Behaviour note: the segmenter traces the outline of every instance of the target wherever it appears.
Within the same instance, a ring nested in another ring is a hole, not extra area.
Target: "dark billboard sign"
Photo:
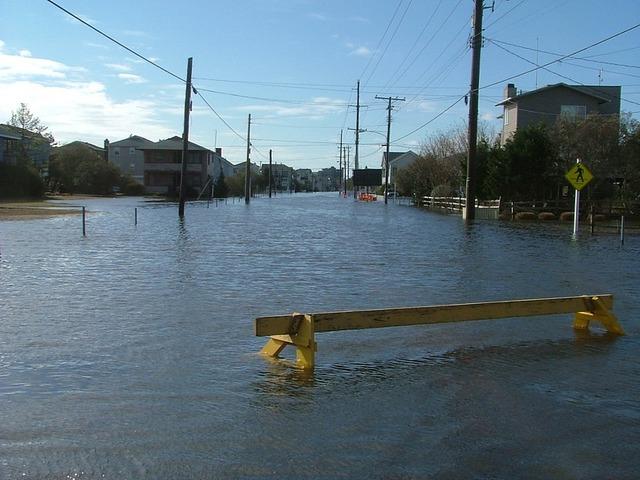
[[[354,186],[367,187],[382,186],[382,169],[353,169],[353,182]]]

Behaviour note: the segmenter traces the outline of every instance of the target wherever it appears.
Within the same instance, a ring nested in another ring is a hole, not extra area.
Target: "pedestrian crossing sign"
[[[580,190],[586,186],[593,178],[592,174],[586,166],[582,163],[578,162],[569,169],[565,175],[565,177],[571,184],[576,190]]]

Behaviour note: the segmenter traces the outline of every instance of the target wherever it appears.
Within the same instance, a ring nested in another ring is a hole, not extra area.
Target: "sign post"
[[[578,234],[579,218],[580,192],[593,178],[593,176],[587,167],[578,159],[576,159],[576,163],[573,167],[569,169],[565,175],[565,177],[575,189],[574,217],[573,232],[574,238]]]

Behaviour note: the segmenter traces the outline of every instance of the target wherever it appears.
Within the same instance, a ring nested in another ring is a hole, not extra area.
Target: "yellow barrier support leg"
[[[316,348],[314,322],[312,315],[305,315],[294,313],[291,318],[290,334],[282,335],[272,335],[260,353],[272,357],[277,358],[284,348],[288,345],[292,345],[296,347],[296,353],[297,365],[305,369],[313,369],[315,362],[315,354]]]
[[[314,368],[315,362],[315,354],[316,348],[314,322],[312,315],[305,315],[304,319],[296,336],[296,345],[297,349],[296,353],[297,365],[305,369],[310,369]]]
[[[592,297],[589,299],[589,308],[591,311],[576,313],[573,325],[574,329],[588,329],[591,321],[596,320],[600,322],[608,332],[620,335],[625,335],[624,331],[618,321],[617,317],[607,308],[599,297]]]

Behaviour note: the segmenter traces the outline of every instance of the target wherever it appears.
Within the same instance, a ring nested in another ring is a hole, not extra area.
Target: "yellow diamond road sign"
[[[566,178],[576,190],[580,190],[586,186],[593,178],[593,176],[587,167],[582,163],[576,163],[565,175]]]

